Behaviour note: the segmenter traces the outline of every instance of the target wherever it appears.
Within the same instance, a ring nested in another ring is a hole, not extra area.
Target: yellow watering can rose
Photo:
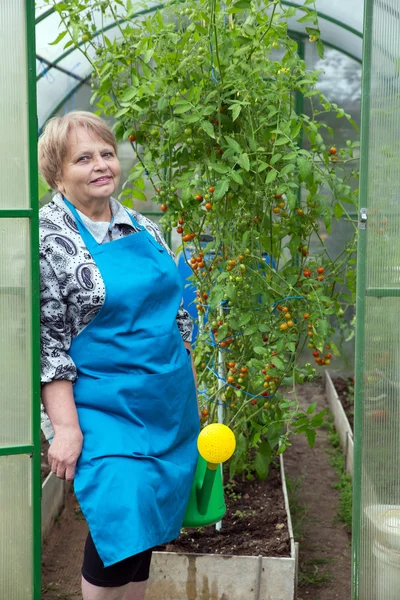
[[[208,468],[215,470],[218,464],[227,461],[234,453],[236,446],[236,440],[233,432],[230,428],[223,424],[215,423],[207,426],[200,432],[197,445],[200,454],[208,463]]]

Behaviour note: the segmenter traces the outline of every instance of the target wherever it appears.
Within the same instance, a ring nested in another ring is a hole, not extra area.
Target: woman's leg
[[[86,581],[84,577],[82,577],[82,594],[83,600],[125,600],[124,594],[128,588],[133,584],[128,584],[123,586],[117,587],[102,587],[96,586]]]
[[[152,555],[152,550],[150,549],[122,561],[111,566],[105,568],[103,563],[95,547],[92,537],[89,532],[85,545],[83,566],[82,567],[82,592],[83,600],[144,600],[146,585],[149,574]]]
[[[146,587],[147,581],[140,582],[133,582],[129,584],[124,596],[123,595],[123,600],[144,600],[145,596]]]

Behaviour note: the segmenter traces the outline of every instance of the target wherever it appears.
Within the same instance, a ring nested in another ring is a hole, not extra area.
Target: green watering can
[[[236,447],[235,436],[230,428],[223,424],[215,423],[206,426],[200,433],[198,439],[199,457],[191,492],[184,520],[183,527],[200,527],[216,523],[221,520],[226,513],[226,509],[221,471],[219,464],[224,462],[232,456]]]

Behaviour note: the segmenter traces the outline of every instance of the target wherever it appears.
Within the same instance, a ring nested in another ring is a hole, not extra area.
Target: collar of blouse
[[[127,225],[132,227],[132,222],[126,210],[121,203],[111,197],[110,200],[111,208],[113,219],[113,225]],[[57,193],[53,198],[54,203],[60,208],[72,216],[73,216],[71,212],[63,200],[61,193]],[[134,216],[136,219],[135,211],[134,211]]]

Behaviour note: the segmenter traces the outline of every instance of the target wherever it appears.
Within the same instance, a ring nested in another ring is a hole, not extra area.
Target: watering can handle
[[[198,510],[201,515],[205,515],[207,511],[209,504],[218,465],[213,463],[208,463],[202,485],[197,488],[197,494]]]

